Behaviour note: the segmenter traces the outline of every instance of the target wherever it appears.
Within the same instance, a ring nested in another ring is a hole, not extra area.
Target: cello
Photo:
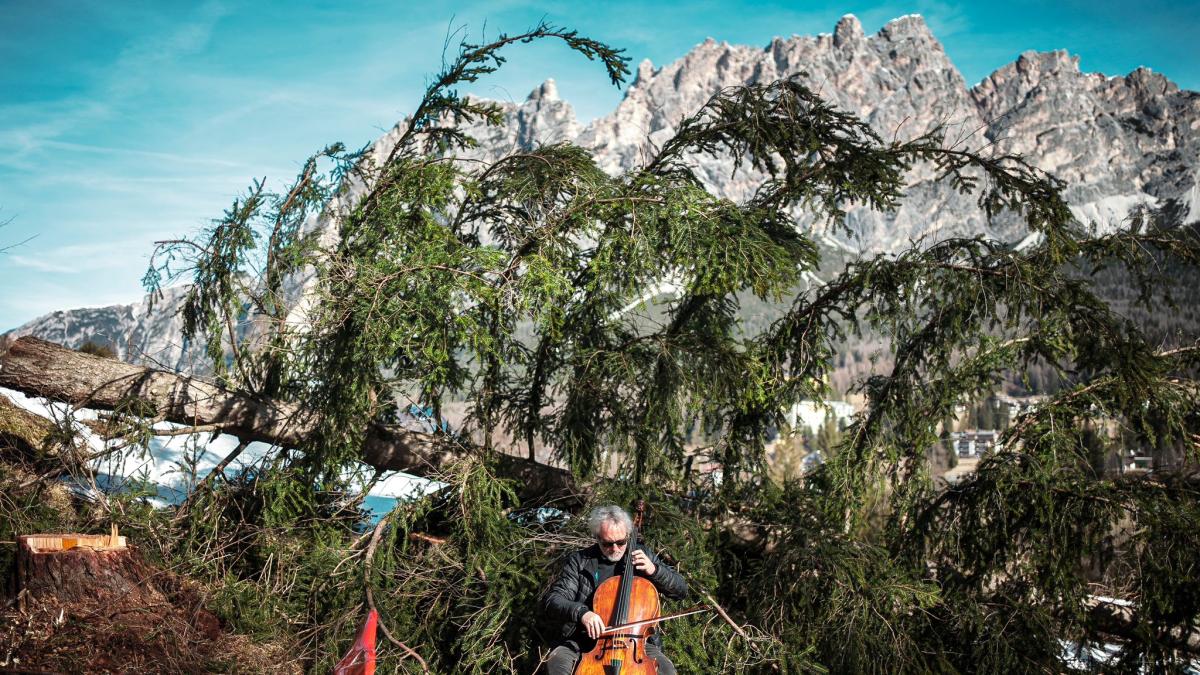
[[[645,504],[641,499],[636,504],[633,526],[623,559],[623,572],[602,582],[593,595],[592,610],[602,618],[608,627],[597,640],[592,650],[582,655],[575,671],[575,675],[657,675],[658,665],[655,659],[646,656],[645,641],[653,631],[659,616],[659,598],[657,590],[649,579],[635,575],[631,557],[637,543],[637,532],[641,528]]]

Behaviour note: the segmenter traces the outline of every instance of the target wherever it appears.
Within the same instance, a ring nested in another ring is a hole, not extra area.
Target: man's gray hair
[[[593,509],[588,519],[589,528],[593,536],[598,536],[602,525],[606,522],[622,525],[627,533],[631,533],[633,529],[632,519],[627,512],[620,507],[615,505],[599,506]]]

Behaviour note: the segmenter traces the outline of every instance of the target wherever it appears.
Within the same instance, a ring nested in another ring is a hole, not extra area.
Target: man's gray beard
[[[624,553],[619,554],[614,557],[610,557],[607,553],[602,553],[602,557],[608,561],[615,563],[620,561],[624,557]]]

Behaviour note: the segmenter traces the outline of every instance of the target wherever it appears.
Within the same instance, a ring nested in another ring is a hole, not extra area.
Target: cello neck
[[[623,558],[621,584],[614,617],[614,623],[623,623],[627,621],[633,576],[632,552],[636,544],[636,524],[629,533],[629,540]]]
[[[628,541],[623,558],[623,566],[620,590],[615,610],[614,623],[618,624],[625,623],[628,619],[628,611],[634,575],[632,560],[632,553],[637,546],[638,532],[642,528],[644,512],[646,506],[644,500],[640,499],[635,502],[631,526],[628,536]]]

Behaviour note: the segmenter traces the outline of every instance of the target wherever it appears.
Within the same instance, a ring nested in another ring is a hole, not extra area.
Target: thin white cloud
[[[90,274],[105,270],[128,268],[131,262],[139,258],[144,259],[152,243],[146,238],[115,240],[66,245],[44,250],[37,250],[34,246],[26,245],[21,253],[13,253],[7,257],[7,262],[19,267],[50,273],[67,275]]]
[[[73,309],[83,307],[101,307],[135,302],[141,299],[141,295],[135,292],[131,294],[128,289],[92,289],[87,292],[81,292],[75,288],[41,281],[35,286],[27,286],[13,289],[0,296],[0,314],[15,317],[26,317],[20,323],[57,310]],[[13,325],[0,326],[0,332],[19,326],[13,321]]]
[[[170,66],[179,58],[198,51],[208,44],[217,21],[227,13],[222,3],[209,1],[196,11],[192,20],[162,35],[157,33],[128,45],[112,63],[100,68],[92,89],[80,95],[62,98],[54,102],[0,107],[8,120],[28,118],[24,124],[10,122],[0,134],[0,148],[7,157],[0,162],[15,168],[30,166],[23,158],[54,148],[54,143],[65,134],[90,124],[110,119],[131,99],[152,89],[159,80],[170,73]]]
[[[6,105],[0,106],[0,119],[5,121],[0,127],[0,166],[5,166],[18,170],[33,170],[37,168],[47,148],[47,143],[76,128],[83,120],[104,118],[111,112],[107,105],[98,101],[71,99],[61,101]]]
[[[105,88],[109,97],[124,98],[147,90],[154,86],[154,82],[180,58],[200,51],[208,44],[217,22],[229,12],[222,3],[210,0],[197,9],[191,21],[186,22],[163,34],[154,33],[131,44],[121,51],[113,65]]]
[[[104,146],[62,141],[45,141],[42,146],[48,149],[64,150],[68,151],[156,160],[179,164],[190,164],[231,168],[250,168],[250,165],[221,158],[142,150],[131,148]]]
[[[933,33],[939,40],[943,41],[953,36],[967,32],[971,29],[971,22],[960,4],[945,2],[938,0],[922,0],[917,4],[918,12],[924,17]]]
[[[62,274],[70,274],[78,271],[74,266],[63,263],[50,262],[46,260],[15,254],[8,256],[8,262],[16,266],[43,272]]]

